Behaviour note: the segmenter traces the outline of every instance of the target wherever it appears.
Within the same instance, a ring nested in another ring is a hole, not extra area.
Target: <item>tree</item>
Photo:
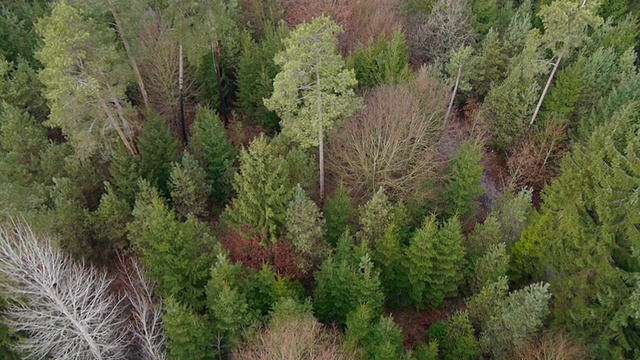
[[[38,358],[52,356],[58,359],[73,359],[79,356],[98,359],[115,358],[122,358],[126,355],[127,345],[125,338],[128,325],[124,322],[122,300],[111,292],[111,278],[104,272],[92,267],[87,267],[75,262],[60,250],[54,247],[48,238],[38,238],[27,225],[13,223],[11,229],[3,225],[0,229],[0,269],[3,279],[0,286],[7,301],[4,308],[4,323],[14,331],[23,332],[28,336],[15,345],[17,350],[29,357]]]
[[[229,193],[231,175],[229,174],[236,158],[236,152],[228,138],[220,120],[216,114],[210,109],[203,107],[198,107],[196,111],[196,117],[194,123],[190,126],[191,136],[189,144],[189,149],[202,168],[206,171],[208,181],[212,183],[212,191],[210,197],[216,204],[220,204],[225,200]]]
[[[496,282],[502,277],[507,275],[507,273],[509,262],[509,258],[506,252],[506,246],[504,242],[497,245],[491,245],[487,250],[485,254],[475,262],[474,271],[474,279],[472,285],[472,291],[476,292],[482,289],[486,284]]]
[[[433,285],[436,281],[441,283],[446,279],[439,279],[434,277],[434,273],[433,260],[437,255],[434,244],[438,236],[438,232],[435,216],[426,217],[422,227],[417,229],[405,254],[406,264],[408,271],[408,296],[411,302],[418,308],[422,308],[427,302],[434,307],[439,306],[444,298],[444,294],[437,294],[438,299],[434,298],[428,299],[429,286]]]
[[[263,135],[254,140],[248,150],[243,150],[240,156],[240,165],[239,172],[234,175],[233,187],[238,196],[232,200],[231,206],[227,206],[227,212],[235,225],[239,226],[250,225],[255,232],[262,232],[271,242],[275,242],[286,217],[286,209],[291,197],[291,190],[286,187],[288,174],[283,158],[275,155]]]
[[[478,342],[474,334],[473,327],[469,318],[469,314],[465,311],[463,312],[457,312],[452,316],[448,322],[447,340],[440,352],[446,360],[468,359],[469,360],[478,358],[479,353],[478,348]]]
[[[542,327],[544,318],[549,314],[548,304],[552,294],[548,291],[549,284],[537,283],[512,293],[499,305],[500,311],[488,320],[481,334],[481,344],[485,352],[489,352],[497,359],[505,358],[508,350],[515,348],[534,335]]]
[[[571,51],[576,48],[580,47],[582,43],[588,39],[587,32],[588,27],[594,27],[602,24],[602,19],[595,14],[599,2],[590,2],[584,0],[581,6],[578,1],[564,0],[556,0],[550,4],[542,7],[538,14],[542,20],[545,30],[542,41],[546,49],[550,50],[556,58],[556,61],[530,122],[529,126],[533,125],[543,102],[547,92],[562,59],[570,55]]]
[[[357,241],[364,248],[368,248],[375,249],[378,241],[383,235],[386,230],[393,222],[393,206],[386,195],[384,190],[381,186],[367,203],[359,209],[360,212],[359,221],[361,229],[356,234]]]
[[[39,79],[35,69],[25,60],[21,58],[15,63],[10,62],[0,55],[0,99],[18,108],[25,110],[38,121],[41,122],[46,120],[49,112],[45,99],[42,94],[43,86]]]
[[[446,187],[446,196],[447,200],[445,213],[449,217],[458,214],[462,220],[466,220],[475,215],[479,205],[478,198],[485,192],[480,182],[484,168],[481,163],[482,151],[480,144],[466,141],[461,146],[455,156],[449,163],[449,170],[451,178]]]
[[[482,256],[491,246],[499,244],[502,240],[501,222],[499,222],[495,213],[490,213],[484,222],[475,226],[472,233],[468,235],[466,245],[465,243],[466,254],[472,259]]]
[[[218,358],[214,350],[214,338],[206,317],[199,315],[187,306],[178,302],[171,297],[169,297],[164,300],[165,313],[163,315],[163,326],[168,340],[166,346],[171,357],[177,359],[214,360]]]
[[[186,152],[183,155],[180,163],[173,163],[170,175],[168,186],[170,192],[172,205],[181,219],[186,219],[189,213],[198,218],[204,218],[207,214],[207,200],[211,192],[211,186],[206,176],[206,172],[199,165],[195,158],[190,153]]]
[[[402,246],[400,237],[395,223],[391,223],[387,228],[382,237],[377,241],[375,250],[372,256],[376,267],[380,269],[380,278],[388,303],[398,306],[406,303],[405,295],[409,277],[404,258],[404,247]]]
[[[329,249],[324,239],[324,226],[325,222],[316,204],[311,200],[307,196],[299,185],[294,190],[293,198],[287,207],[285,223],[286,235],[287,239],[292,243],[295,250],[303,256],[297,261],[297,265],[306,272],[318,265],[328,256]]]
[[[286,49],[276,55],[275,61],[283,70],[275,76],[273,96],[265,100],[265,106],[280,115],[283,134],[298,142],[304,148],[318,146],[319,150],[320,184],[320,199],[324,202],[324,134],[332,128],[338,119],[352,115],[362,104],[352,89],[357,85],[354,72],[344,69],[344,61],[336,51],[337,40],[334,35],[342,30],[329,18],[325,16],[314,19],[312,23],[299,25],[284,42]]]
[[[458,286],[462,283],[463,279],[462,267],[465,253],[463,245],[464,237],[462,233],[462,226],[457,216],[454,216],[441,226],[439,230],[438,239],[434,246],[437,255],[434,261],[434,278],[442,279],[443,283],[442,291],[444,298],[455,297],[458,293]],[[438,292],[437,287],[438,283],[430,285],[429,291]]]
[[[127,235],[127,224],[131,219],[132,208],[126,200],[118,196],[109,182],[105,183],[105,193],[101,196],[98,208],[89,215],[89,222],[91,223],[94,247],[97,253],[102,257],[107,258],[115,252],[124,250],[128,246]]]
[[[367,252],[358,259],[353,248],[353,241],[348,235],[344,235],[339,242],[336,254],[326,260],[315,274],[316,286],[314,290],[313,299],[314,308],[319,319],[324,322],[335,321],[339,324],[345,324],[348,314],[357,309],[361,302],[366,302],[375,316],[381,313],[384,300],[378,272],[374,267]]]
[[[136,155],[137,151],[133,141],[134,125],[130,119],[131,105],[124,100],[130,72],[122,56],[116,51],[113,32],[101,26],[64,1],[55,6],[50,16],[40,21],[36,27],[39,35],[43,38],[44,46],[37,55],[45,68],[38,75],[45,87],[44,96],[49,102],[51,113],[48,123],[51,127],[59,126],[75,148],[79,157],[87,158],[98,152],[103,154],[109,152],[111,139],[108,135],[114,130],[131,155]]]
[[[503,276],[492,282],[486,282],[479,291],[465,301],[471,322],[478,328],[483,329],[492,317],[499,315],[501,310],[500,305],[508,295],[509,289],[508,279],[507,276]]]
[[[374,87],[381,84],[392,85],[398,84],[409,77],[407,46],[404,34],[400,31],[395,31],[390,41],[383,37],[379,38],[376,42],[371,42],[365,46],[361,45],[352,52],[347,61],[347,66],[354,70],[359,87],[363,88]]]
[[[166,297],[170,296],[180,303],[196,311],[201,310],[204,305],[204,288],[208,279],[212,254],[208,251],[215,246],[214,240],[208,231],[207,226],[192,218],[183,223],[176,220],[174,211],[170,210],[155,188],[150,186],[148,182],[140,181],[140,188],[133,213],[133,220],[128,224],[129,240],[134,250],[140,254],[142,263],[149,268],[149,277],[157,283],[157,289],[159,294]]]
[[[326,224],[325,231],[327,242],[332,245],[336,245],[341,235],[346,231],[353,230],[353,226],[357,213],[353,206],[347,190],[343,183],[340,183],[333,196],[328,198],[323,209],[323,213]]]
[[[147,117],[147,121],[142,128],[137,140],[137,146],[139,150],[139,172],[141,177],[149,182],[153,186],[160,191],[163,196],[168,197],[169,193],[168,184],[170,176],[172,163],[178,160],[178,154],[180,145],[177,139],[173,135],[168,127],[164,118],[157,114],[152,113]]]
[[[428,192],[425,183],[434,176],[436,147],[439,138],[442,121],[450,94],[450,88],[442,82],[435,67],[428,68],[423,67],[409,84],[379,86],[366,97],[367,107],[345,122],[343,127],[330,134],[328,145],[328,169],[351,190],[352,195],[362,199],[367,199],[381,187],[385,188],[393,199],[418,196]]]
[[[379,360],[386,360],[399,359],[403,357],[402,334],[400,329],[393,321],[391,317],[378,316],[372,312],[368,305],[360,303],[359,307],[352,312],[347,317],[346,328],[346,343],[353,348],[359,348],[364,350],[363,358]]]

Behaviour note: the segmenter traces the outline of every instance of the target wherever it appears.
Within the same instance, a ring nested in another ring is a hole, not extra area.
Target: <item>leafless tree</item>
[[[132,260],[128,261],[121,257],[122,273],[125,277],[125,287],[126,295],[130,305],[131,332],[132,331],[134,346],[137,350],[138,358],[146,360],[166,360],[165,345],[161,320],[162,313],[160,307],[160,301],[155,301],[152,295],[154,284],[144,276],[144,271],[136,261]]]
[[[123,315],[122,299],[112,293],[110,287],[112,281],[105,273],[93,267],[75,262],[59,249],[54,247],[48,238],[38,238],[27,225],[14,223],[10,225],[0,225],[0,287],[7,302],[4,310],[5,324],[13,330],[25,333],[28,337],[16,345],[16,349],[28,359],[52,358],[57,359],[124,359],[128,348],[126,337],[129,327]]]

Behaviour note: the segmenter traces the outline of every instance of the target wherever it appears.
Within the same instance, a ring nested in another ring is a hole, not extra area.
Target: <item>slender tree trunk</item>
[[[129,141],[115,117],[109,108],[105,100],[99,97],[98,100],[105,113],[112,124],[121,140],[130,154],[132,156],[136,156],[136,152]]]
[[[531,128],[536,120],[537,117],[542,104],[546,95],[560,63],[562,59],[562,56],[559,56],[549,77],[542,94],[536,107],[536,108],[529,125],[529,128]]]
[[[457,92],[459,84],[460,79],[461,77],[462,65],[460,65],[458,70],[457,77],[453,92],[451,98],[449,106],[444,118],[443,125],[445,125],[446,124],[453,106],[454,102]]]
[[[132,53],[129,43],[126,39],[121,23],[114,4],[110,1],[110,10],[114,18],[116,27],[122,41],[129,61],[136,76],[138,84],[143,100],[145,107],[149,109],[149,103],[148,94],[145,87],[144,82],[139,69],[136,61]]]
[[[179,107],[179,119],[181,128],[181,132],[183,139],[184,144],[187,145],[188,141],[186,133],[185,115],[184,108],[184,95],[183,91],[184,75],[184,62],[183,45],[184,44],[180,43],[179,48]]]
[[[324,186],[324,149],[323,138],[322,115],[321,98],[320,75],[319,70],[316,70],[316,76],[317,84],[316,82],[317,92],[317,101],[318,123],[319,131],[318,129],[319,143],[319,160],[320,182],[320,207],[324,206],[325,193]]]
[[[225,128],[228,127],[228,120],[226,104],[224,97],[223,90],[221,75],[221,71],[218,59],[219,59],[218,52],[218,45],[217,41],[211,44],[212,57],[214,69],[216,76],[217,87],[218,91],[221,110],[221,115],[223,119]]]

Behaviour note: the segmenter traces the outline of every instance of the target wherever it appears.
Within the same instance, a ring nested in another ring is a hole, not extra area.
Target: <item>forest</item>
[[[640,3],[636,0],[9,0],[0,2],[0,359],[291,360],[640,359]]]

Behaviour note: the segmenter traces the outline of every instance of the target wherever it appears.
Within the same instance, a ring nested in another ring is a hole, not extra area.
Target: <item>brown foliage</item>
[[[392,198],[399,198],[407,195],[415,196],[417,188],[421,187],[434,173],[435,165],[434,158],[442,121],[449,95],[449,88],[441,83],[435,70],[422,69],[412,85],[382,86],[367,96],[367,106],[353,117],[347,120],[342,128],[330,134],[327,155],[328,169],[338,181],[342,181],[352,192],[354,198],[368,198],[382,186],[387,190]]]
[[[303,22],[309,22],[314,18],[324,14],[328,15],[335,21],[344,28],[345,32],[340,35],[340,49],[343,54],[348,54],[359,44],[367,44],[370,40],[374,41],[381,37],[391,38],[394,32],[402,26],[398,12],[398,0],[284,0],[285,12],[285,20],[289,26],[294,27]]]
[[[278,23],[282,18],[284,14],[284,6],[280,0],[241,0],[240,2],[243,20],[254,32],[257,35],[262,35],[268,23],[274,24]]]
[[[240,360],[296,360],[300,359],[333,360],[349,358],[341,350],[339,334],[334,330],[327,329],[309,314],[302,317],[293,316],[283,321],[273,322],[271,326],[260,331],[253,336],[244,347],[233,355],[233,359]]]
[[[526,343],[513,351],[511,358],[525,360],[584,360],[592,358],[584,345],[576,343],[561,331],[556,333],[546,333],[540,339],[526,342]]]
[[[521,142],[517,142],[512,151],[512,155],[507,160],[507,166],[513,182],[518,189],[526,187],[531,187],[536,190],[540,190],[544,185],[549,183],[556,176],[556,166],[561,157],[567,151],[564,147],[564,141],[566,137],[564,126],[551,122],[546,124],[543,129],[530,131]]]

